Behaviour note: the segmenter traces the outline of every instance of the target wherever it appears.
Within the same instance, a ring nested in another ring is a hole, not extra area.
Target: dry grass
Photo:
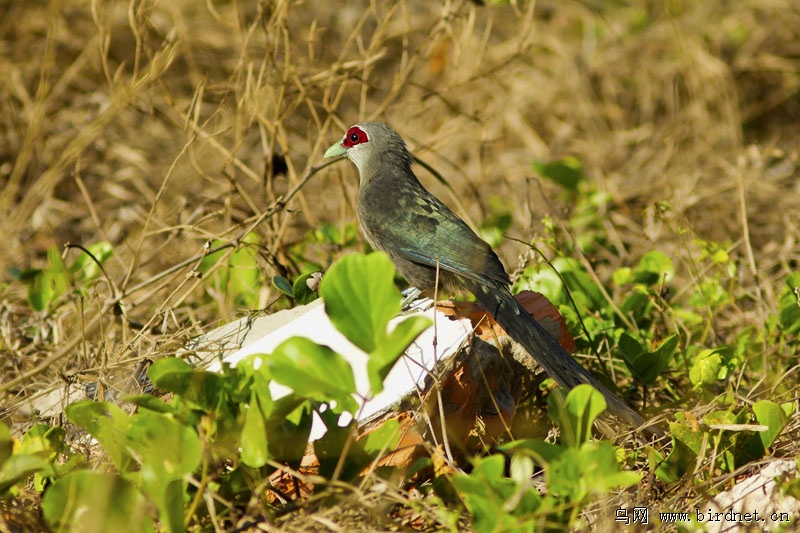
[[[61,1],[42,3],[19,1],[0,6],[0,207],[2,218],[0,345],[2,352],[4,417],[19,429],[30,423],[29,399],[66,381],[81,384],[97,381],[108,390],[129,390],[140,362],[172,352],[190,337],[231,319],[239,310],[209,295],[194,270],[211,238],[235,243],[249,231],[256,231],[266,275],[297,275],[298,266],[287,250],[324,222],[342,226],[354,221],[355,173],[347,164],[331,167],[302,182],[347,125],[366,118],[392,123],[419,156],[448,178],[452,192],[421,171],[423,181],[473,223],[488,215],[490,198],[499,197],[515,214],[511,235],[528,241],[542,229],[538,221],[546,212],[565,220],[570,208],[556,189],[534,177],[531,162],[571,155],[582,161],[591,180],[614,197],[614,209],[604,223],[617,249],[596,259],[610,268],[632,264],[653,247],[674,256],[679,269],[674,285],[680,295],[701,278],[691,240],[696,237],[729,243],[729,253],[740,264],[737,303],[714,318],[713,333],[724,342],[748,325],[762,328],[786,274],[798,268],[800,177],[797,141],[800,130],[800,9],[788,0],[617,2],[601,10],[592,3],[540,1],[481,8],[471,1],[396,1],[305,2]],[[23,286],[7,277],[8,268],[42,267],[48,246],[110,241],[115,254],[106,266],[108,276],[81,299],[69,296],[44,315],[30,312]],[[309,245],[305,257],[324,265],[348,251],[328,245]],[[525,249],[509,240],[497,250],[511,271]],[[259,298],[263,308],[279,297],[267,284]],[[112,313],[119,302],[124,316]],[[672,208],[660,213],[657,202]]]

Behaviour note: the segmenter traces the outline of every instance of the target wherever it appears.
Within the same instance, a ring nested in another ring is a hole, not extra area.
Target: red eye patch
[[[367,134],[363,130],[356,126],[352,126],[347,132],[342,143],[342,145],[349,148],[369,141]]]

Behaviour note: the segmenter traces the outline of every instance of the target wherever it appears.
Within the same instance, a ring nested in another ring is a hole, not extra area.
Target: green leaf
[[[192,407],[207,411],[215,410],[220,403],[224,388],[224,382],[222,377],[216,373],[193,369],[189,364],[179,358],[163,358],[154,362],[148,370],[148,377],[157,388],[168,391],[181,396],[183,400]]]
[[[651,449],[648,454],[648,466],[655,474],[659,479],[668,483],[675,483],[681,480],[687,473],[692,472],[696,465],[697,459],[697,455],[684,441],[673,438],[673,444],[669,455],[666,459],[656,449]]]
[[[48,267],[44,269],[31,269],[20,274],[20,279],[25,280],[28,285],[28,300],[31,308],[37,311],[44,311],[53,301],[66,292],[69,286],[69,276],[58,249],[54,246],[47,249]]]
[[[257,252],[254,246],[248,246],[258,244],[260,238],[254,233],[248,233],[241,241],[243,245],[233,250],[227,249],[220,250],[204,257],[197,268],[213,287],[217,293],[223,294],[227,300],[248,307],[252,307],[258,302],[258,290],[262,281],[262,273],[257,261]],[[218,239],[213,242],[211,247],[215,248],[227,244],[226,242]],[[227,263],[218,265],[224,259]]]
[[[758,423],[768,427],[768,431],[759,432],[758,435],[765,449],[769,448],[788,423],[789,417],[779,405],[766,400],[762,400],[753,404],[752,408]]]
[[[271,412],[265,422],[265,428],[269,457],[281,461],[288,461],[298,468],[303,457],[310,433],[313,419],[311,405],[309,401],[294,394],[290,394],[274,401]],[[263,402],[260,407],[263,411]]]
[[[383,380],[399,358],[416,338],[432,324],[428,317],[420,316],[408,317],[397,325],[393,331],[387,336],[386,340],[377,347],[369,356],[367,370],[372,394],[376,395],[383,390]]]
[[[697,424],[693,422],[683,413],[675,413],[675,422],[670,422],[670,432],[674,441],[684,443],[695,455],[699,455],[703,450],[705,436],[705,432],[695,428]]]
[[[400,430],[400,422],[396,418],[385,422],[376,429],[359,440],[359,444],[371,459],[377,458],[378,454],[387,452],[395,449],[401,437]]]
[[[334,399],[343,403],[343,407],[349,410],[355,410],[354,401],[350,395],[356,392],[355,380],[351,366],[343,357],[326,346],[319,345],[304,337],[293,337],[280,344],[271,355],[262,358],[275,381],[291,388],[300,396],[324,402]]]
[[[674,265],[671,259],[664,253],[660,251],[650,251],[642,256],[634,272],[634,281],[640,283],[651,285],[659,283],[664,280],[669,281],[674,275]]]
[[[554,162],[534,161],[533,166],[534,170],[540,175],[552,181],[566,190],[572,193],[578,193],[580,184],[585,178],[581,162],[577,158],[571,157],[566,157],[562,159]]]
[[[313,272],[302,275],[297,278],[292,286],[292,292],[293,296],[300,304],[305,305],[315,300],[319,297],[317,292],[312,290],[308,285],[308,280],[314,276],[319,274],[318,270],[317,272]]]
[[[43,517],[53,531],[77,531],[89,533],[102,533],[114,531],[137,532],[145,532],[154,531],[153,521],[144,497],[132,484],[115,474],[86,470],[80,470],[72,473],[57,481],[45,492],[42,502]]]
[[[498,449],[507,453],[524,454],[531,457],[541,466],[554,461],[564,453],[565,447],[553,444],[537,439],[521,439],[500,445]]]
[[[0,469],[8,458],[12,456],[14,445],[14,441],[11,436],[10,430],[4,422],[0,422]]]
[[[689,378],[695,388],[699,388],[700,386],[713,384],[720,380],[724,372],[724,367],[721,352],[717,349],[704,349],[695,358],[694,362],[689,371]]]
[[[488,457],[475,459],[473,470],[468,474],[459,474],[449,478],[472,517],[472,526],[476,532],[515,531],[531,531],[534,524],[541,521],[541,517],[535,515],[542,505],[542,499],[537,492],[526,485],[521,486],[513,480],[505,476],[505,457],[499,454],[495,454]]]
[[[678,335],[674,334],[663,341],[655,351],[648,351],[634,338],[626,333],[622,333],[619,342],[620,354],[631,373],[639,381],[646,384],[652,384],[666,369],[673,357],[679,341]]]
[[[607,406],[604,397],[597,389],[587,384],[581,384],[571,390],[564,400],[563,392],[559,390],[553,391],[548,398],[549,408],[548,413],[551,419],[559,425],[564,440],[567,446],[576,447],[589,440],[593,423],[597,416],[605,410]]]
[[[620,287],[626,284],[634,282],[634,275],[633,270],[629,267],[622,267],[615,270],[612,274],[612,281],[616,286]]]
[[[5,461],[0,469],[0,495],[9,488],[19,483],[27,481],[32,474],[39,472],[47,472],[51,477],[53,474],[53,468],[51,462],[44,458],[37,455],[16,453]]]
[[[146,411],[142,411],[131,417],[132,421],[126,436],[126,443],[140,466],[140,470],[127,476],[140,482],[142,491],[155,503],[159,510],[159,518],[169,531],[183,531],[183,500],[185,477],[193,473],[199,466],[203,455],[200,440],[194,428],[181,424],[170,415]]]
[[[259,403],[257,394],[254,389],[251,393],[251,398],[245,413],[245,421],[242,429],[241,442],[241,454],[242,462],[248,466],[255,468],[263,466],[269,458],[265,419],[266,417]]]
[[[616,448],[608,441],[585,441],[578,447],[571,447],[557,460],[551,464],[547,470],[548,490],[577,503],[587,502],[589,496],[600,496],[613,489],[632,486],[640,482],[641,477],[638,473],[626,471],[620,471],[616,458]]]
[[[320,284],[320,295],[324,300],[326,311],[334,326],[354,344],[366,352],[372,352],[385,340],[388,322],[400,311],[401,297],[393,283],[395,270],[387,255],[381,252],[376,252],[368,255],[352,254],[344,257],[332,265]]]
[[[255,246],[239,246],[231,255],[226,295],[232,301],[250,308],[254,307],[258,301],[258,294],[262,281],[262,272],[257,260],[257,251]],[[259,239],[255,233],[248,233],[241,241],[246,244],[257,244]]]
[[[274,276],[272,279],[272,283],[274,287],[282,293],[291,298],[295,297],[294,296],[293,289],[291,282],[286,278],[282,276]]]
[[[130,427],[131,417],[111,402],[97,402],[86,400],[68,405],[65,409],[65,414],[70,421],[90,433],[103,446],[119,472],[126,472],[131,466],[132,458],[127,448],[127,442],[126,433]]]
[[[113,254],[111,243],[104,241],[91,244],[87,247],[89,254],[82,252],[78,255],[70,266],[69,271],[76,279],[81,281],[94,279],[101,274],[100,265],[109,259]]]
[[[148,370],[148,377],[153,384],[157,387],[172,392],[179,392],[186,388],[186,384],[191,380],[191,375],[195,370],[184,360],[172,357],[155,360]]]
[[[786,335],[795,335],[800,332],[800,304],[798,301],[798,297],[795,293],[795,289],[800,287],[800,272],[796,272],[788,276],[785,282],[785,287],[780,296],[779,303],[778,321],[781,331]]]

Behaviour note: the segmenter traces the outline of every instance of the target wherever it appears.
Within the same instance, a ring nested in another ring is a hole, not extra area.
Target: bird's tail
[[[564,350],[542,326],[516,301],[509,291],[503,288],[493,288],[481,285],[472,289],[479,304],[491,314],[499,325],[503,327],[510,337],[522,346],[527,352],[560,386],[569,389],[583,383],[590,384],[603,394],[610,412],[614,415],[628,422],[635,427],[642,427],[645,423],[642,417],[602,385]]]

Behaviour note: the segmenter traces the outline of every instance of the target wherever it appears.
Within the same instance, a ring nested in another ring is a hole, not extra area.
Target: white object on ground
[[[296,336],[305,337],[318,344],[326,345],[344,357],[353,368],[357,392],[354,396],[360,406],[357,419],[364,422],[372,415],[398,402],[416,389],[421,389],[428,374],[434,371],[436,363],[455,354],[472,329],[469,319],[454,320],[435,310],[431,301],[415,306],[416,311],[393,319],[389,324],[390,331],[400,322],[410,316],[427,316],[434,324],[420,335],[390,371],[384,382],[384,391],[371,398],[367,367],[368,356],[343,336],[331,323],[320,299],[310,304],[253,320],[245,318],[212,331],[198,340],[193,348],[198,352],[213,350],[218,354],[217,359],[208,365],[207,370],[219,372],[222,361],[234,366],[243,359],[254,354],[270,354],[283,341]],[[325,432],[325,426],[315,414],[310,441],[320,438]],[[270,392],[275,400],[291,392],[288,387],[271,382]],[[339,420],[346,424],[350,420]]]

